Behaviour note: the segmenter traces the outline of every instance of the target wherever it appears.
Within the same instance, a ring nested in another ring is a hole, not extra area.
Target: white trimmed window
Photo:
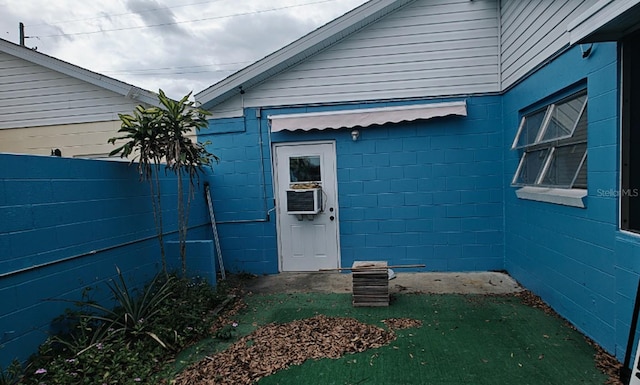
[[[572,196],[580,196],[580,202],[573,204],[552,197],[567,196],[565,192],[557,190],[578,189],[586,190],[587,186],[587,94],[585,90],[547,105],[523,116],[511,149],[521,152],[519,165],[512,180],[512,186],[525,187],[519,197],[525,199],[531,199],[583,207],[581,199],[587,194],[568,194]],[[536,199],[537,193],[544,193],[542,198]]]

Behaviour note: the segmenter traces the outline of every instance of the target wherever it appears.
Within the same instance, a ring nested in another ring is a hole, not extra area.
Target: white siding
[[[129,113],[140,103],[116,93],[5,53],[0,53],[0,129],[54,125],[118,120],[117,113]]]
[[[570,22],[598,1],[596,0],[542,0],[538,1],[502,0],[501,9],[501,50],[502,90],[506,89],[570,43],[570,35],[567,31],[567,27]]]
[[[300,64],[247,91],[244,97],[244,107],[384,99],[439,96],[499,91],[499,67],[498,10],[497,0],[418,0],[322,52],[307,59]],[[227,115],[229,107],[228,103],[224,111],[213,109],[214,116]]]
[[[213,114],[210,118],[213,119],[235,117],[242,117],[244,112],[243,107],[244,106],[243,95],[237,94],[231,98],[226,100],[220,104],[216,105],[214,108],[209,111]]]
[[[0,130],[0,152],[15,153],[22,153],[38,155],[49,155],[52,149],[60,149],[64,157],[76,157],[100,154],[107,154],[119,146],[107,143],[108,139],[118,135],[117,131],[120,127],[120,121],[109,121],[105,122],[74,124],[53,126],[6,129]]]
[[[118,131],[121,126],[120,120],[100,122],[21,128],[0,130],[0,153],[20,153],[38,155],[50,155],[52,149],[60,149],[63,157],[105,158],[112,151],[126,142],[126,140],[118,141],[114,144],[108,143],[108,139],[122,135]],[[189,132],[188,136],[196,141],[196,136]],[[132,160],[137,153],[127,159]],[[116,155],[115,159],[122,159]]]

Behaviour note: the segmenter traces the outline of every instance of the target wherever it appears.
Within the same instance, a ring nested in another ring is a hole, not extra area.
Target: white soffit
[[[387,123],[396,123],[404,121],[412,121],[420,119],[427,119],[452,115],[467,116],[466,101],[458,101],[456,102],[449,102],[390,107],[355,109],[348,110],[308,113],[269,115],[272,132],[301,130],[308,131],[314,129],[320,130],[359,127],[367,127],[373,125],[381,125]]]
[[[603,41],[611,41],[616,40],[636,29],[638,25],[638,17],[640,10],[640,0],[600,0],[586,11],[568,24],[567,30],[570,34],[570,41],[571,45],[578,43],[585,43]]]

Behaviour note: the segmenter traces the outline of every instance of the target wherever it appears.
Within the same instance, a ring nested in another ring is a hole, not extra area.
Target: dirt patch
[[[420,321],[401,319],[384,320],[388,330],[375,326],[362,323],[353,318],[330,317],[318,315],[314,317],[282,324],[269,324],[240,339],[226,350],[199,362],[187,369],[176,378],[176,385],[198,384],[207,385],[211,384],[248,385],[291,365],[298,365],[309,359],[338,358],[347,353],[355,353],[383,346],[396,338],[394,329],[420,326]]]

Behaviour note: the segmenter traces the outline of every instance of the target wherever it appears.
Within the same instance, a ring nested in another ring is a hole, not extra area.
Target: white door
[[[280,271],[316,271],[320,269],[339,267],[338,213],[335,144],[326,143],[296,144],[274,144],[274,169],[277,216],[277,225]],[[311,197],[316,193],[317,201],[321,201],[322,209],[316,214],[290,214],[292,203],[287,201],[289,189],[289,199],[301,190],[313,190],[306,196]],[[319,188],[319,192],[312,189]]]

